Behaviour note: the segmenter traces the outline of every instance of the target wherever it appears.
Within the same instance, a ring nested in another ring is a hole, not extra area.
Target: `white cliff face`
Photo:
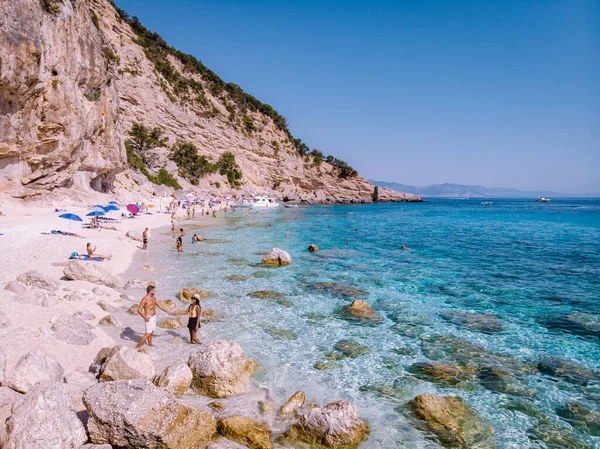
[[[202,86],[204,100],[199,101],[191,95],[175,93],[175,87],[159,74],[141,46],[135,42],[138,36],[106,0],[54,0],[59,9],[58,15],[45,11],[38,0],[0,0],[0,194],[23,198],[45,198],[63,195],[68,188],[71,196],[85,197],[86,192],[113,192],[124,197],[164,190],[149,183],[143,175],[128,169],[124,143],[134,122],[164,129],[169,144],[156,150],[156,162],[148,168],[154,173],[162,166],[177,177],[184,189],[215,194],[253,195],[266,194],[279,198],[312,202],[371,202],[374,186],[359,176],[347,179],[339,178],[337,169],[324,162],[317,166],[311,157],[301,158],[285,133],[267,116],[259,112],[237,110],[234,119],[229,116],[234,102],[227,92],[213,94],[207,81],[200,74],[187,71],[180,62],[170,55],[168,59],[178,72]],[[232,152],[243,173],[242,186],[233,190],[223,175],[213,174],[201,179],[198,186],[193,186],[177,175],[177,166],[168,158],[171,146],[179,139],[193,143],[209,160],[216,161],[223,152]],[[418,200],[417,196],[398,193],[379,187],[379,200]],[[241,120],[244,113],[252,119],[255,130],[249,130]]]

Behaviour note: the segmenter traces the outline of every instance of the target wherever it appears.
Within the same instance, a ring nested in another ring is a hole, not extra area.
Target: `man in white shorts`
[[[162,307],[155,299],[155,286],[147,286],[147,293],[140,303],[138,310],[138,314],[144,318],[145,322],[145,333],[136,346],[139,349],[146,341],[149,346],[153,346],[152,341],[153,332],[156,328],[156,306],[171,316],[169,311]]]

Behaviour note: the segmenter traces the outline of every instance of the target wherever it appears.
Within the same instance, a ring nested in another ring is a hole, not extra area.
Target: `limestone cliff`
[[[278,198],[311,202],[371,202],[375,187],[358,175],[341,177],[339,168],[308,155],[301,155],[289,132],[285,120],[266,105],[242,92],[237,86],[224,83],[198,61],[192,60],[170,48],[157,35],[151,35],[136,21],[130,19],[108,0],[0,0],[0,193],[15,198],[37,199],[69,197],[86,198],[87,193],[102,192],[124,197],[171,190],[163,186],[157,187],[128,162],[125,142],[134,123],[163,128],[165,140],[154,149],[143,171],[152,177],[162,167],[175,177],[183,189],[219,195],[229,194],[242,195],[268,194]],[[172,145],[178,142],[191,142],[209,161],[215,161],[225,152],[232,152],[242,172],[241,186],[235,188],[218,172],[201,177],[197,185],[190,184],[170,158]],[[378,201],[416,201],[418,197],[378,187]]]

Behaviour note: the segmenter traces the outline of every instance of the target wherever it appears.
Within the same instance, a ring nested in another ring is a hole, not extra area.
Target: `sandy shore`
[[[66,371],[87,370],[100,348],[117,344],[110,330],[97,325],[98,321],[108,313],[96,304],[101,299],[116,307],[124,305],[117,292],[82,281],[59,281],[63,276],[63,270],[72,251],[85,255],[86,243],[91,242],[100,254],[113,254],[112,259],[98,264],[111,273],[121,276],[131,264],[135,253],[140,251],[141,243],[126,237],[127,230],[135,230],[141,233],[146,226],[151,230],[170,224],[170,216],[166,214],[145,215],[134,219],[125,219],[114,225],[118,230],[84,229],[81,222],[70,222],[59,218],[52,208],[2,208],[4,216],[0,216],[0,284],[0,315],[5,327],[0,327],[0,347],[6,356],[6,373],[10,372],[20,357],[32,350],[41,350],[55,357],[64,367]],[[54,304],[50,307],[44,307],[22,301],[22,296],[4,289],[5,284],[16,279],[21,274],[32,270],[59,282],[59,290],[46,292]],[[51,327],[60,317],[78,312],[91,312],[96,318],[89,323],[95,325],[97,338],[87,345],[73,345],[54,339]],[[79,291],[95,293],[87,300],[65,300],[70,294]],[[45,235],[41,233],[59,229],[79,234],[85,238],[57,235]],[[69,208],[68,212],[74,213],[83,218],[88,211],[83,208]]]

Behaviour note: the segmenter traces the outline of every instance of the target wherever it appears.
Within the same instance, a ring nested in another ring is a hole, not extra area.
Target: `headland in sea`
[[[114,253],[114,259],[101,264],[126,280],[156,281],[158,299],[171,299],[179,309],[178,292],[185,287],[199,288],[210,294],[202,300],[202,309],[214,311],[199,332],[200,341],[225,340],[240,343],[246,357],[261,363],[248,393],[218,400],[224,409],[218,412],[208,406],[215,398],[187,393],[179,402],[206,410],[218,417],[239,414],[268,423],[277,436],[292,424],[261,413],[258,401],[279,407],[298,389],[319,406],[344,398],[354,404],[372,431],[360,448],[439,447],[412,412],[409,403],[419,394],[460,397],[492,430],[496,447],[598,447],[600,331],[597,278],[600,265],[600,200],[568,200],[539,205],[530,200],[495,200],[491,206],[477,201],[436,200],[423,204],[315,206],[269,211],[230,212],[176,223],[186,231],[183,254],[174,250],[168,215],[158,214],[123,222],[139,231],[150,226],[152,235],[149,251],[143,252],[121,231],[91,231],[87,234],[100,251]],[[56,341],[51,325],[63,314],[89,309],[99,319],[108,314],[93,301],[81,302],[60,300],[80,288],[93,288],[78,281],[63,281],[52,308],[20,303],[17,295],[3,296],[2,312],[12,323],[1,331],[0,345],[7,354],[7,375],[27,350],[42,349],[55,356],[69,370],[87,369],[101,347],[118,344],[133,347],[142,330],[141,318],[125,311],[144,295],[139,289],[118,290],[102,297],[117,309],[110,313],[120,325],[112,327],[95,326],[96,337],[89,345],[79,346]],[[2,282],[9,282],[22,272],[33,268],[57,280],[64,266],[54,266],[88,240],[57,236],[33,236],[34,232],[51,224],[46,210],[43,218],[23,219],[16,226],[2,227],[5,236],[25,236],[2,248],[9,257]],[[184,362],[199,348],[187,343],[187,329],[157,329],[154,348],[146,349],[159,373],[169,365]],[[293,264],[280,268],[260,266],[261,257],[274,246],[290,252]],[[377,319],[353,316],[346,307],[356,299],[371,305]],[[208,240],[194,244],[189,241],[194,232]],[[319,245],[319,252],[307,252],[309,244]],[[149,264],[153,271],[141,271]]]

